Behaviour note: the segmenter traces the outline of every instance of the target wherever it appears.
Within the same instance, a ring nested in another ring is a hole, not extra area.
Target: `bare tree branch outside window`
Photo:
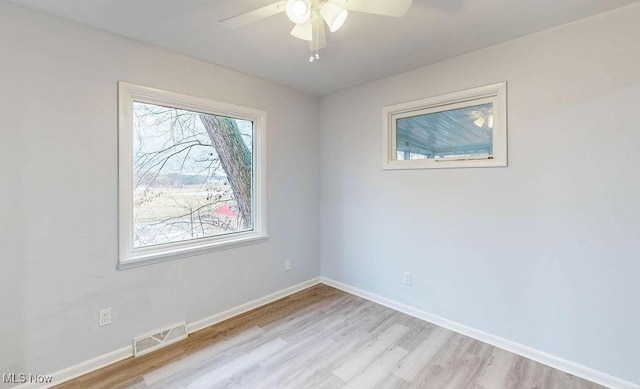
[[[253,229],[252,212],[252,148],[253,122],[246,120],[219,116],[143,103],[134,102],[133,110],[134,148],[134,244],[136,248],[215,236]]]

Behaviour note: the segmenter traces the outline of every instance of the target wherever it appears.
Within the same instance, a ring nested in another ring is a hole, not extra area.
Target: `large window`
[[[507,162],[506,113],[506,82],[387,107],[383,109],[385,147],[384,152],[384,169],[405,169],[471,167],[506,166]]]
[[[262,136],[266,114],[261,111],[120,82],[119,87],[119,149],[120,267],[123,268],[176,258],[204,251],[228,247],[266,239],[262,175],[264,164]]]

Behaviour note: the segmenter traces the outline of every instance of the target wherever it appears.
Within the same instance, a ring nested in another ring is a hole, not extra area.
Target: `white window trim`
[[[494,84],[466,90],[418,100],[383,107],[382,111],[383,133],[383,169],[388,170],[417,169],[478,167],[500,167],[507,166],[507,91],[506,82]],[[425,159],[415,160],[397,160],[396,143],[396,125],[397,119],[472,106],[489,102],[493,103],[493,158],[444,160]]]
[[[268,239],[266,213],[266,111],[259,110],[132,84],[124,82],[118,82],[119,142],[119,269],[125,269],[152,264],[255,243],[263,242]],[[254,122],[253,147],[253,214],[254,226],[253,230],[193,240],[139,248],[134,248],[133,225],[133,102],[155,104],[193,111],[248,120]]]

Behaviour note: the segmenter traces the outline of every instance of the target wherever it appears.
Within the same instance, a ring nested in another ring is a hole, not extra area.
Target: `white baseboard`
[[[132,346],[124,347],[114,351],[70,367],[51,374],[53,378],[53,380],[50,386],[57,385],[112,364],[133,356]],[[36,384],[26,383],[13,388],[16,389],[21,389],[42,388],[43,384]]]
[[[322,276],[320,281],[325,284],[409,315],[429,322],[450,330],[486,343],[573,375],[607,387],[621,389],[640,389],[640,385],[630,382],[544,352],[491,334],[444,318],[369,292],[351,286]]]
[[[319,276],[310,280],[304,282],[268,295],[222,312],[189,324],[187,326],[188,333],[192,333],[207,327],[262,306],[310,287],[322,282]]]
[[[194,322],[187,325],[187,330],[189,334],[262,306],[310,287],[321,283],[321,278],[317,277],[241,305],[228,310]],[[133,356],[133,350],[132,346],[127,346],[122,348],[76,365],[51,374],[53,377],[53,381],[50,386],[57,385],[107,366]],[[42,388],[43,384],[34,384],[27,383],[16,386],[14,389],[29,389]]]

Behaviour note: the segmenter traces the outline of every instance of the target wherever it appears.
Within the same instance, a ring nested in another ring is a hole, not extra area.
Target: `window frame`
[[[265,111],[159,89],[129,83],[120,81],[118,85],[118,207],[119,218],[118,225],[119,250],[118,269],[126,269],[151,264],[267,241],[266,196],[266,115]],[[133,102],[159,105],[191,111],[247,120],[253,122],[252,155],[252,219],[254,224],[252,230],[210,237],[138,248],[134,248],[133,201]]]
[[[507,167],[507,86],[506,81],[494,84],[407,102],[383,107],[382,111],[383,133],[383,170],[389,170],[454,168],[485,167]],[[493,103],[493,158],[485,158],[433,159],[397,160],[397,135],[396,128],[398,119],[458,109],[488,103]]]

